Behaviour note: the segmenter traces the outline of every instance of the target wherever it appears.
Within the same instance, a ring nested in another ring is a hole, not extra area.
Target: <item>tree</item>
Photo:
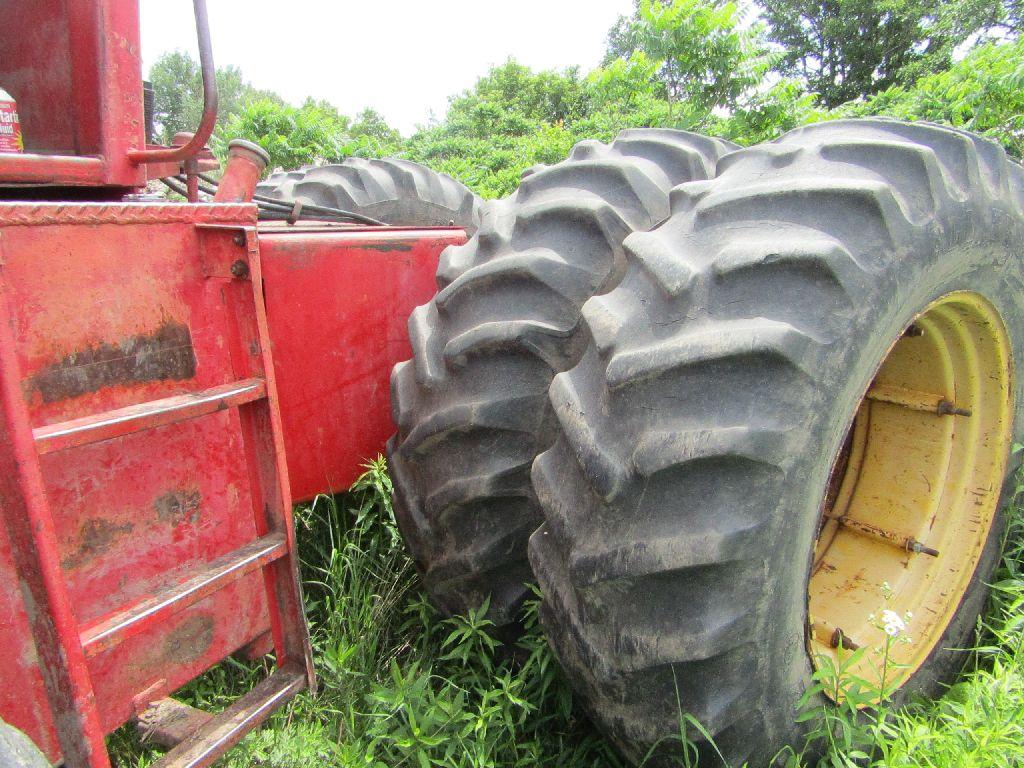
[[[194,131],[198,125],[203,111],[203,95],[201,70],[198,63],[187,52],[175,51],[161,56],[152,66],[149,77],[154,89],[154,115],[158,141],[169,143],[174,134],[183,131]],[[217,126],[221,128],[252,101],[265,100],[283,104],[283,100],[271,91],[257,89],[244,80],[242,73],[237,67],[230,66],[216,69],[219,104]]]
[[[1000,0],[762,0],[763,13],[769,28],[769,38],[783,47],[779,67],[783,73],[802,77],[827,107],[832,108],[851,100],[868,96],[897,84],[906,84],[923,75],[949,68],[954,49],[976,32],[996,24],[1004,13]]]
[[[671,113],[673,103],[684,101],[699,109],[709,111],[717,107],[733,107],[744,94],[761,80],[769,64],[761,38],[760,26],[744,28],[742,15],[734,3],[717,3],[706,0],[638,0],[632,17],[620,17],[610,32],[606,62],[628,59],[636,53],[642,53],[649,60],[659,62],[658,77],[663,84]]]
[[[402,138],[399,132],[388,124],[382,115],[371,108],[366,108],[356,116],[351,126],[350,131],[353,138],[363,143],[365,150],[359,153],[375,157],[383,157],[397,152],[402,144]]]
[[[989,42],[976,47],[948,70],[922,77],[909,87],[895,86],[877,94],[864,102],[851,103],[836,111],[839,116],[884,115],[906,120],[925,120],[942,123],[979,133],[999,142],[1013,155],[1019,158],[1024,157],[1024,40],[1000,43]]]
[[[405,143],[404,155],[459,178],[485,196],[494,197],[508,194],[516,188],[523,170],[538,163],[552,163],[564,159],[574,139],[569,127],[590,113],[589,86],[576,70],[535,72],[511,59],[487,72],[472,88],[452,98],[444,120],[421,128]]]
[[[330,104],[309,99],[299,108],[264,99],[251,102],[229,118],[221,133],[223,137],[242,138],[256,143],[268,152],[271,158],[270,167],[289,169],[319,162],[338,162],[355,153],[360,146],[359,142],[353,140],[349,130],[349,118],[342,115]],[[214,148],[222,152],[225,138],[218,138]]]

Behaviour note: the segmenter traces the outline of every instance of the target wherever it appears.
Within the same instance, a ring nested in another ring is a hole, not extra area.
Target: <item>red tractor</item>
[[[160,768],[208,766],[291,696],[315,683],[295,557],[291,503],[348,487],[363,461],[387,445],[398,519],[432,599],[449,614],[488,603],[495,623],[512,623],[532,580],[543,588],[542,620],[554,650],[589,713],[626,755],[638,761],[678,731],[680,709],[694,716],[729,764],[759,764],[802,735],[793,715],[817,668],[879,642],[888,628],[869,617],[882,598],[893,615],[913,614],[914,643],[897,647],[898,697],[933,692],[956,671],[999,555],[1013,444],[1023,434],[1017,361],[1024,359],[1024,171],[991,142],[940,126],[871,120],[810,125],[752,149],[671,129],[627,130],[609,144],[582,141],[563,164],[531,169],[509,199],[484,203],[458,182],[407,161],[356,160],[262,178],[268,158],[258,146],[235,140],[220,178],[206,145],[215,124],[217,99],[204,0],[195,0],[206,101],[201,125],[166,148],[148,144],[136,0],[0,0],[2,18],[17,18],[19,33],[0,36],[0,83],[16,101],[24,151],[0,153],[0,493],[0,657],[5,659],[0,697],[0,758],[30,766],[33,741],[49,762],[75,768],[109,768],[104,735],[137,717],[175,743]],[[174,704],[171,693],[229,655],[275,653],[277,672],[214,717]],[[188,201],[156,199],[144,190],[159,178]]]

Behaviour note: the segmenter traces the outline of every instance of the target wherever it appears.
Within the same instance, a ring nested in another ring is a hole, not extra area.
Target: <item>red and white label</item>
[[[18,153],[23,152],[23,143],[16,103],[6,92],[0,89],[0,153]]]

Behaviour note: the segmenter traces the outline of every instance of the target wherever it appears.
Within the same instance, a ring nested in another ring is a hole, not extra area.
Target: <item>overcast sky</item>
[[[237,65],[254,86],[272,89],[295,104],[309,96],[330,101],[349,116],[367,106],[374,107],[406,135],[433,114],[442,118],[449,96],[471,86],[492,65],[502,63],[510,56],[537,70],[580,65],[585,71],[599,64],[608,30],[618,16],[632,9],[632,0],[413,0],[369,1],[291,0],[208,0],[215,61],[218,66]],[[180,49],[196,52],[192,3],[187,0],[141,0],[144,71],[163,53]]]

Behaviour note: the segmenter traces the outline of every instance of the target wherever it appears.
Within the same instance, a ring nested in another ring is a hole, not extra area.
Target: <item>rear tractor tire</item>
[[[516,193],[487,207],[479,232],[465,245],[446,249],[440,260],[437,298],[413,312],[409,324],[414,360],[396,366],[392,376],[392,407],[398,431],[389,444],[389,461],[395,488],[395,513],[433,601],[447,614],[465,613],[489,600],[489,617],[499,625],[512,622],[533,581],[526,555],[527,539],[541,521],[528,477],[532,460],[554,437],[546,393],[553,375],[575,364],[586,340],[580,331],[580,307],[590,296],[612,289],[624,271],[623,239],[631,233],[651,229],[669,214],[668,191],[681,181],[703,181],[713,176],[718,158],[736,147],[726,142],[673,130],[645,129],[622,132],[609,146],[592,140],[579,143],[565,162],[528,171]]]
[[[463,184],[452,178],[414,162],[398,159],[374,159],[350,158],[339,164],[306,167],[295,171],[275,173],[256,187],[257,194],[290,201],[297,200],[307,204],[338,208],[372,218],[393,226],[431,227],[455,225],[464,229],[470,237],[474,234],[479,224],[481,200]]]
[[[629,267],[618,289],[588,301],[582,310],[590,341],[576,367],[555,377],[549,395],[560,428],[556,443],[533,464],[533,483],[546,521],[530,540],[530,558],[543,592],[541,623],[587,710],[628,757],[639,761],[653,748],[653,764],[674,764],[682,713],[694,716],[713,738],[714,748],[691,728],[708,765],[765,765],[785,746],[803,746],[796,710],[814,672],[857,647],[883,648],[882,610],[906,619],[909,642],[892,644],[889,681],[898,681],[897,705],[913,693],[934,695],[960,670],[998,558],[1012,466],[1011,444],[1022,437],[1024,329],[1024,171],[993,142],[935,125],[866,120],[830,122],[798,129],[773,142],[730,154],[711,183],[683,184],[672,192],[672,216],[654,232],[632,235],[624,242]],[[880,656],[869,650],[852,673],[878,684]]]

